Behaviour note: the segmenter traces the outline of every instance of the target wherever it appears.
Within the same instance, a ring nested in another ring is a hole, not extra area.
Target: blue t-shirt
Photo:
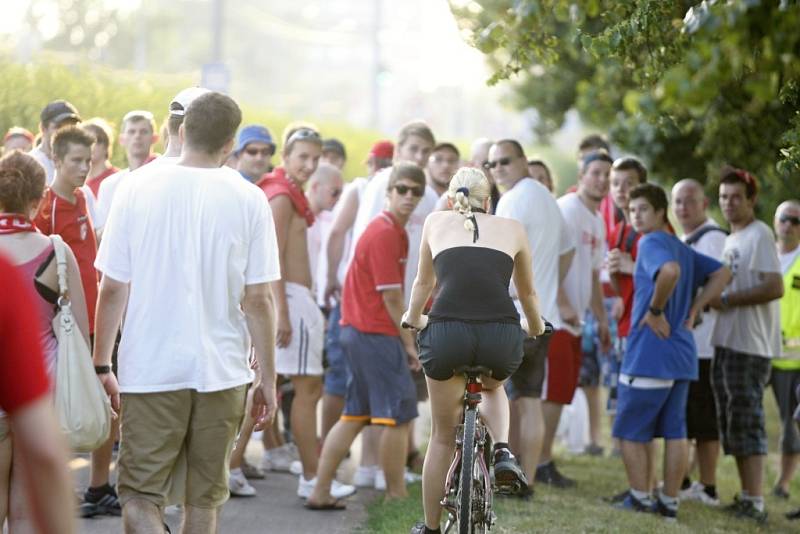
[[[720,262],[693,250],[673,235],[662,231],[648,233],[639,241],[637,258],[634,271],[634,298],[631,328],[623,361],[621,372],[633,376],[678,380],[696,380],[698,375],[696,349],[692,333],[684,324],[697,291],[706,281],[708,276],[722,267]],[[654,290],[656,277],[662,266],[669,262],[677,262],[680,268],[680,277],[664,308],[664,316],[670,325],[671,333],[667,339],[660,339],[647,325],[639,326],[650,305]]]

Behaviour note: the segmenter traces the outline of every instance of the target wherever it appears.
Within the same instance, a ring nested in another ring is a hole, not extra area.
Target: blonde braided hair
[[[490,184],[482,171],[471,167],[462,167],[456,173],[450,182],[447,195],[453,201],[453,209],[465,217],[464,227],[467,231],[475,232],[477,227],[473,209],[481,209],[491,192]]]

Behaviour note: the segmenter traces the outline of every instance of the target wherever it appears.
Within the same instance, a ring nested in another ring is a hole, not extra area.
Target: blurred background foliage
[[[450,0],[451,8],[467,40],[487,55],[495,73],[488,83],[504,82],[513,85],[515,105],[521,109],[534,108],[539,116],[534,131],[542,142],[563,126],[566,112],[575,108],[586,123],[608,132],[612,141],[626,151],[644,158],[656,179],[667,184],[689,176],[706,183],[712,198],[716,198],[715,184],[721,164],[728,163],[748,169],[761,179],[759,215],[769,219],[780,200],[800,196],[800,5],[794,0],[661,1],[568,0]]]

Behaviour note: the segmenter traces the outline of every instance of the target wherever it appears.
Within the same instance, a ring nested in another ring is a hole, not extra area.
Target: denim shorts
[[[325,355],[327,364],[324,376],[324,392],[327,394],[340,397],[344,397],[347,389],[347,381],[349,372],[345,355],[341,344],[340,337],[341,328],[339,322],[341,315],[340,306],[338,305],[331,310],[328,319],[328,323],[325,340]]]

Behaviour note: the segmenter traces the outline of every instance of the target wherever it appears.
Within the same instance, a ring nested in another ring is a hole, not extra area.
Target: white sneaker
[[[376,466],[359,466],[356,470],[353,477],[353,484],[357,487],[371,488],[375,486],[375,480],[378,467]]]
[[[285,444],[279,447],[265,451],[264,456],[268,460],[272,471],[289,472],[291,467],[292,462],[297,460],[296,455],[296,449],[292,450],[293,444]]]
[[[690,488],[680,491],[679,496],[680,500],[697,501],[709,506],[715,507],[720,505],[720,499],[712,497],[705,492],[705,486],[697,481],[692,484]]]
[[[407,468],[406,468],[404,476],[406,484],[411,484],[420,482],[422,478],[419,474],[415,473]]]
[[[289,467],[289,472],[294,475],[299,475],[303,472],[302,463],[298,460],[294,460],[296,461],[292,461]]]
[[[272,465],[270,457],[270,450],[265,450],[262,455],[262,458],[260,464],[260,469],[265,472],[272,471]]]
[[[256,490],[249,483],[246,478],[240,470],[230,472],[228,487],[232,496],[244,497],[255,496],[256,494]]]
[[[376,469],[375,477],[374,488],[379,491],[386,491],[386,481],[384,473],[381,468]]]
[[[335,499],[342,499],[350,496],[356,493],[356,487],[351,485],[343,484],[335,480],[332,480],[330,495]],[[301,475],[299,479],[297,494],[300,499],[307,499],[312,493],[317,481],[316,477],[310,480],[307,480]]]

